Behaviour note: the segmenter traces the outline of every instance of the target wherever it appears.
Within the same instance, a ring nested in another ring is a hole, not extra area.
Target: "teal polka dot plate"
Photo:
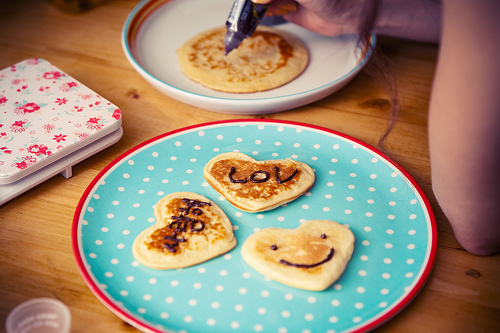
[[[310,333],[363,332],[371,330],[390,319],[411,302],[426,282],[434,263],[437,245],[437,228],[429,202],[415,180],[402,168],[374,148],[353,138],[324,128],[292,122],[268,120],[233,120],[198,125],[173,131],[152,139],[132,149],[107,166],[90,184],[83,195],[75,212],[72,235],[74,253],[81,275],[90,289],[101,302],[121,318],[142,331],[153,332],[243,332]],[[356,238],[353,255],[343,275],[329,288],[320,292],[300,290],[272,281],[254,270],[245,263],[240,254],[241,245],[249,235],[265,227],[293,228],[310,219],[332,220],[350,227]],[[218,204],[231,220],[238,245],[228,253],[198,265],[176,270],[156,270],[145,267],[134,259],[131,248],[136,235],[155,222],[153,205],[166,194],[179,191],[194,192],[205,196]],[[296,200],[271,211],[260,213],[249,213],[237,210],[207,184],[202,173],[203,167],[211,158],[221,153],[236,151],[244,153],[258,160],[290,158],[307,163],[315,170],[316,183],[307,193]]]

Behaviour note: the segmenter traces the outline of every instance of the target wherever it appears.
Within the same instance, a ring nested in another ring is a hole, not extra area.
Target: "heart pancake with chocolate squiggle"
[[[195,193],[187,192],[178,192],[167,195],[158,201],[154,208],[156,223],[141,232],[136,238],[132,247],[133,256],[145,266],[155,269],[175,269],[195,265],[216,257],[233,249],[236,245],[236,240],[233,233],[232,224],[221,208],[205,197]]]
[[[246,239],[242,247],[241,254],[246,263],[260,273],[274,280],[289,286],[305,290],[318,291],[324,290],[334,283],[343,273],[351,257],[354,248],[355,236],[349,228],[330,220],[310,220],[305,222],[296,229],[266,228],[256,232]]]
[[[205,166],[203,172],[205,178],[212,188],[227,199],[230,203],[239,209],[249,212],[261,212],[276,208],[297,198],[308,191],[314,185],[315,177],[314,170],[305,163],[289,159],[258,161],[247,155],[240,153],[231,152],[221,154],[211,159]]]

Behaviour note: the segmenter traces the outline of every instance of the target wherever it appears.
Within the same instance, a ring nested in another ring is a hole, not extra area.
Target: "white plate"
[[[310,62],[303,74],[293,81],[281,87],[263,92],[244,94],[237,94],[214,91],[192,81],[183,75],[178,64],[176,50],[189,38],[206,29],[224,25],[230,10],[233,0],[154,0],[141,2],[131,13],[124,24],[122,35],[122,44],[125,55],[136,71],[153,86],[168,96],[194,106],[216,112],[236,114],[263,114],[287,110],[311,103],[327,96],[345,86],[361,69],[370,57],[370,53],[362,54],[357,46],[356,36],[326,37],[312,32],[290,23],[280,25],[276,28],[293,33],[305,42],[310,52]],[[375,43],[375,37],[372,37],[372,47]]]

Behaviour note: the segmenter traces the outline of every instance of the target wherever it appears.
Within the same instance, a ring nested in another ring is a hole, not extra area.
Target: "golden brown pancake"
[[[203,172],[205,178],[210,186],[223,196],[233,205],[239,209],[249,212],[260,212],[270,210],[296,199],[307,191],[313,186],[315,179],[314,171],[305,163],[288,159],[258,161],[245,154],[231,152],[221,154],[210,160],[205,166]]]
[[[253,269],[274,280],[289,286],[305,290],[318,291],[326,289],[342,275],[352,255],[355,239],[353,233],[346,227],[335,222],[327,220],[311,220],[302,224],[296,229],[266,228],[252,234],[244,243],[241,250],[242,257]]]
[[[308,64],[309,56],[306,46],[296,37],[284,31],[266,27],[259,27],[251,37],[245,39],[238,48],[225,55],[223,40],[227,30],[223,26],[202,32],[188,40],[178,51],[178,60],[183,73],[189,78],[211,89],[234,93],[249,93],[272,89],[283,85],[291,81],[301,74]]]
[[[159,200],[154,209],[156,224],[142,231],[135,239],[132,250],[135,258],[145,266],[156,269],[173,269],[191,266],[208,260],[227,252],[236,246],[236,240],[234,236],[231,223],[223,211],[214,203],[203,196],[189,192],[177,192],[168,195]]]

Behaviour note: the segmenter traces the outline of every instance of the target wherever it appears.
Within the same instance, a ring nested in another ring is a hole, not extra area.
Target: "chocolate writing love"
[[[251,182],[256,183],[260,183],[268,181],[270,178],[269,172],[261,170],[259,170],[252,173],[249,178]],[[275,179],[278,184],[282,184],[291,180],[299,172],[297,168],[290,176],[283,180],[279,177],[279,169],[276,165],[273,169],[275,172]],[[233,176],[236,171],[236,167],[231,167],[230,171],[228,175],[229,178],[232,183],[246,183],[248,177],[238,180],[233,178]]]

